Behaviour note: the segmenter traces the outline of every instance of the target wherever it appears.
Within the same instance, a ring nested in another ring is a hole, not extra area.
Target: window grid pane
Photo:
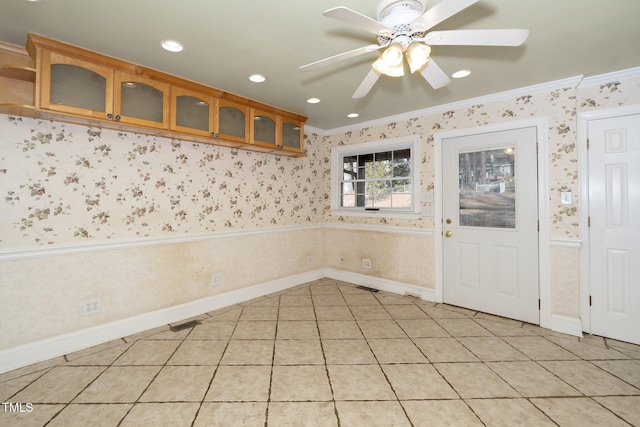
[[[402,209],[410,209],[412,205],[411,162],[411,149],[402,149],[401,150],[387,151],[344,156],[341,160],[343,170],[342,179],[340,183],[340,207]]]

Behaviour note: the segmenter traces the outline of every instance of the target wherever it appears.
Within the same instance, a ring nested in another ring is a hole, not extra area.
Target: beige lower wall
[[[432,233],[421,231],[364,231],[328,226],[325,237],[325,252],[326,266],[335,269],[418,286],[434,290],[434,242]],[[365,269],[362,265],[362,259],[371,259],[371,269]]]
[[[0,262],[0,297],[2,301],[0,328],[0,351],[94,327],[209,297],[324,268],[412,285],[433,291],[435,287],[435,246],[433,234],[427,230],[396,230],[386,227],[362,229],[332,224],[302,228],[239,233],[231,236],[212,235],[210,239],[181,243],[91,251],[72,254],[46,256]],[[551,314],[576,319],[580,318],[579,293],[579,248],[562,245],[551,245],[550,285]],[[98,315],[83,316],[81,310],[83,300],[100,297],[103,309]],[[223,274],[223,284],[215,286],[210,283],[213,274]],[[371,260],[372,269],[362,268],[364,258]]]
[[[0,293],[2,304],[0,323],[0,350],[7,349],[193,301],[210,296],[236,290],[317,269],[324,264],[322,252],[324,229],[311,227],[306,229],[250,233],[228,237],[213,237],[209,240],[193,242],[97,251],[0,262]],[[101,297],[102,311],[95,315],[83,316],[81,310],[83,300]],[[223,285],[211,286],[212,274],[223,274]],[[307,256],[313,257],[313,261],[308,265]]]
[[[567,246],[555,245],[551,245],[551,260],[550,271],[551,281],[550,285],[551,293],[551,314],[563,316],[576,319],[580,319],[580,248]]]

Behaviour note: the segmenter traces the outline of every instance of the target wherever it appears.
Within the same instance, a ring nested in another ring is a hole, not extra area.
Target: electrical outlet
[[[217,286],[222,284],[224,280],[223,274],[221,273],[216,273],[218,274],[213,274],[211,278],[211,285]]]
[[[307,255],[306,260],[307,265],[313,264],[314,261],[314,257],[312,256],[308,256]]]
[[[82,312],[83,316],[87,316],[96,314],[101,312],[101,298],[91,298],[83,301],[82,306]]]
[[[362,259],[362,267],[366,269],[371,269],[372,267],[372,263],[370,259]]]

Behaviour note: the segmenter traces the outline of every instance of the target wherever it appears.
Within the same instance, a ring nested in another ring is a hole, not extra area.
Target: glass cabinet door
[[[219,99],[218,102],[216,132],[218,137],[226,140],[247,143],[249,139],[249,126],[248,122],[249,114],[249,108],[241,105],[232,103],[223,99]]]
[[[41,99],[40,104],[41,108],[71,113],[86,116],[104,119],[112,112],[113,102],[112,92],[113,78],[113,71],[109,68],[44,50],[42,56]]]
[[[252,116],[252,121],[251,125],[253,126],[252,139],[251,143],[263,146],[276,146],[276,115],[255,110],[254,109]]]
[[[169,85],[161,82],[153,81],[137,76],[117,71],[115,75],[114,86],[114,116],[115,120],[124,123],[141,125],[160,128],[169,128]]]
[[[171,129],[173,130],[206,136],[212,136],[213,130],[213,114],[215,105],[215,99],[195,92],[180,88],[171,87]]]
[[[301,123],[296,123],[283,120],[282,127],[282,144],[283,148],[301,149],[302,145],[302,132]]]

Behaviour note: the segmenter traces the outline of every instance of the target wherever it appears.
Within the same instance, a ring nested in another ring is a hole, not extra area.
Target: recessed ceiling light
[[[351,113],[346,116],[349,118],[355,118],[359,117],[359,114],[357,113]]]
[[[253,75],[249,76],[249,80],[256,83],[261,83],[265,81],[266,79],[266,77],[260,74],[251,74]]]
[[[179,42],[174,40],[163,40],[161,43],[162,48],[170,52],[180,52],[184,50],[184,46]]]
[[[470,70],[461,70],[454,72],[452,75],[453,78],[463,78],[468,76],[472,73],[471,72]]]
[[[312,97],[314,98],[311,98],[307,99],[307,102],[311,104],[316,104],[320,102],[320,99],[318,98]]]

